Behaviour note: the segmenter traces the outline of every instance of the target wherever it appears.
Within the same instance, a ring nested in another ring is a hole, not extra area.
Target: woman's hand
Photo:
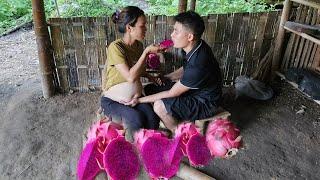
[[[126,102],[124,101],[120,101],[119,103],[129,106],[133,107],[137,105],[139,102],[140,104],[139,99],[140,95],[139,94],[135,94],[131,100]]]
[[[150,46],[146,47],[145,52],[146,54],[153,53],[157,53],[162,51],[166,48],[160,47],[160,45],[156,45],[152,44],[153,45],[148,45]]]

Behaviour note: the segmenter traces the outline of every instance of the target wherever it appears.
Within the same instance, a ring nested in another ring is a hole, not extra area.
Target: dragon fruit
[[[138,148],[140,149],[141,157],[147,172],[151,178],[169,178],[175,175],[178,171],[180,162],[183,156],[183,154],[179,146],[179,140],[177,139],[169,140],[165,135],[158,131],[150,130],[142,130],[135,135],[136,139],[135,141]]]
[[[123,136],[119,136],[111,141],[106,148],[104,153],[103,156],[104,167],[108,173],[110,177],[114,180],[119,180],[126,179],[131,180],[136,179],[139,173],[140,169],[140,165],[138,156],[135,150],[133,145],[127,141],[125,139]]]
[[[90,180],[95,178],[95,177],[103,168],[101,165],[103,161],[103,157],[101,153],[99,152],[97,146],[99,145],[98,144],[97,140],[93,141],[89,142],[91,143],[87,143],[80,156],[77,167],[77,176],[79,180]]]
[[[159,56],[158,55],[154,53],[150,53],[147,58],[146,62],[149,68],[153,69],[157,69],[159,68],[161,63],[160,60]],[[161,42],[160,43],[160,47],[166,49],[167,49],[173,46],[173,41],[171,40],[165,40]]]
[[[202,166],[207,165],[210,161],[212,157],[206,143],[205,137],[200,134],[195,134],[191,136],[188,142],[186,147],[186,151],[188,156],[189,162],[190,160],[191,165],[196,166]]]
[[[147,139],[151,137],[167,137],[162,132],[155,130],[145,129],[141,129],[141,130],[136,133],[135,132],[134,139],[134,143],[140,152],[142,146]]]
[[[241,145],[241,136],[239,136],[240,132],[239,129],[237,129],[233,123],[226,119],[218,119],[215,121],[211,122],[208,126],[206,136],[207,145],[212,155],[219,157],[230,157],[236,154]]]
[[[184,155],[187,156],[186,147],[187,144],[189,140],[192,135],[199,134],[199,130],[196,126],[195,124],[191,123],[182,123],[181,122],[175,131],[175,138],[179,138],[180,140],[180,146]]]
[[[87,134],[88,140],[87,138],[86,144],[82,152],[78,161],[77,170],[78,179],[94,179],[98,172],[100,172],[103,168],[103,154],[106,148],[111,141],[119,136],[123,136],[123,128],[122,126],[110,121],[100,120],[93,124],[89,130]]]
[[[165,40],[161,42],[160,43],[160,47],[167,48],[165,49],[172,47],[174,45],[172,40]]]
[[[180,146],[185,156],[187,156],[192,166],[200,166],[207,165],[211,159],[211,155],[206,143],[205,137],[200,134],[199,130],[194,123],[181,123],[177,128],[175,132],[175,138],[180,140]]]
[[[148,58],[146,62],[149,68],[154,69],[158,69],[160,66],[160,59],[158,55],[154,53],[150,53],[148,56]]]

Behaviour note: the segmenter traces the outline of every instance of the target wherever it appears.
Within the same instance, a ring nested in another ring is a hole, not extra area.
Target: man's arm
[[[164,76],[164,77],[168,78],[173,81],[175,81],[181,79],[181,78],[183,74],[183,67],[180,67],[180,68],[171,73],[168,74]]]
[[[179,82],[181,81],[179,81],[174,84],[174,85],[170,90],[161,92],[156,94],[151,95],[139,98],[138,101],[139,103],[143,103],[156,102],[154,101],[158,100],[165,98],[168,98],[180,96],[182,94],[188,91],[190,89]]]

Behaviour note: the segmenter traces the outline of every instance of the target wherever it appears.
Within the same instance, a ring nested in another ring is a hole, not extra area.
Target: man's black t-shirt
[[[184,72],[182,77],[180,81],[183,85],[188,87],[191,89],[185,95],[191,95],[204,102],[212,102],[217,105],[220,103],[222,91],[222,79],[220,70],[219,65],[215,58],[209,45],[204,41],[200,40],[190,52],[186,55],[185,60],[183,67]]]

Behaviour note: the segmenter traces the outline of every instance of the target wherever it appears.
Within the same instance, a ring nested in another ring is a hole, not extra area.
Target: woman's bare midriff
[[[108,98],[118,102],[129,102],[134,97],[140,97],[142,93],[142,85],[140,81],[137,81],[132,83],[128,82],[125,82],[115,85],[111,87],[106,91],[103,92],[103,95]]]

